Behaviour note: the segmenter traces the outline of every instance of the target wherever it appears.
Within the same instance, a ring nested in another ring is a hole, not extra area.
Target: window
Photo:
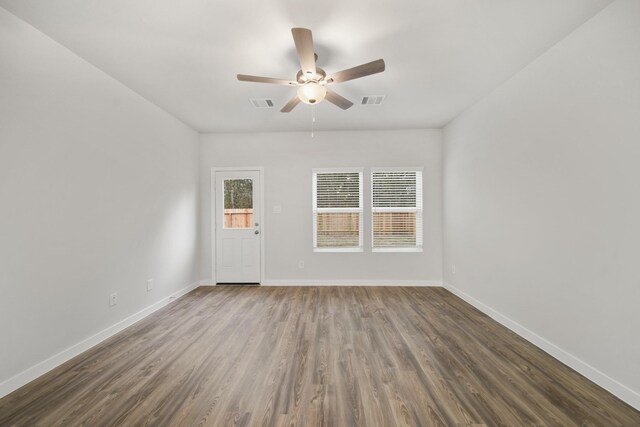
[[[376,168],[371,171],[372,199],[372,245],[373,251],[422,251],[423,208],[422,203],[422,169],[410,168],[393,169],[389,168]]]
[[[223,228],[253,228],[253,179],[224,179],[224,219]]]
[[[313,246],[315,251],[362,251],[363,246],[362,235],[362,227],[363,223],[362,216],[363,209],[362,194],[362,169],[313,169]]]

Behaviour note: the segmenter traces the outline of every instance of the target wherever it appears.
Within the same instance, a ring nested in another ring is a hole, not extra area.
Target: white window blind
[[[362,193],[362,169],[327,170],[313,169],[313,242],[315,251],[361,251],[363,246],[362,237],[362,214],[363,210]]]
[[[422,170],[414,169],[372,169],[372,246],[374,251],[421,251],[423,244],[423,229]]]

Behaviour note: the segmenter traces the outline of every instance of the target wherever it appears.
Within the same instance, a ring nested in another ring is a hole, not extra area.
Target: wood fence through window
[[[253,219],[253,209],[251,208],[249,209],[224,209],[224,228],[252,228],[254,220]]]

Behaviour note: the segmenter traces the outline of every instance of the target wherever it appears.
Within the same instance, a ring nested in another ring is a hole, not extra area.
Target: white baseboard
[[[507,317],[459,289],[446,282],[443,282],[443,287],[517,334],[576,371],[603,388],[607,390],[628,404],[640,410],[640,394],[569,353],[561,348],[516,322]]]
[[[188,293],[200,285],[200,281],[191,284],[130,316],[86,339],[62,351],[10,378],[0,383],[0,398],[14,391],[78,355],[146,317],[156,311]]]
[[[262,286],[402,286],[425,287],[442,287],[442,281],[436,280],[267,280],[262,282]]]

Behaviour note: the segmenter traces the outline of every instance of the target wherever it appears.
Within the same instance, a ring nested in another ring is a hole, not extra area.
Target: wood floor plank
[[[115,425],[192,426],[536,426],[640,426],[640,413],[442,288],[380,287],[236,287],[202,287],[0,400],[0,426],[111,426]]]

